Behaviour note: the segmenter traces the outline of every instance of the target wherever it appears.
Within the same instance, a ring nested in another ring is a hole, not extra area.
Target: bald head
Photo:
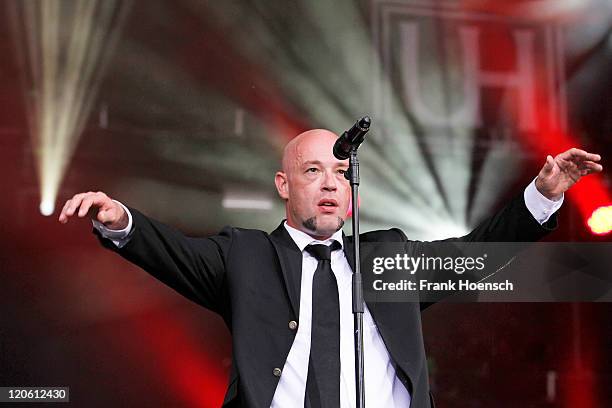
[[[314,129],[302,133],[290,141],[285,147],[282,160],[282,171],[276,172],[275,183],[279,194],[286,202],[286,209],[287,221],[289,225],[319,239],[328,237],[342,227],[347,212],[349,196],[349,186],[344,174],[348,166],[348,160],[339,160],[333,156],[333,147],[338,136],[329,130],[321,129]]]
[[[325,129],[311,129],[313,130],[308,130],[298,135],[287,143],[284,149],[282,160],[282,171],[288,173],[295,167],[296,163],[299,163],[299,158],[304,156],[302,150],[307,150],[314,145],[321,145],[326,146],[331,143],[332,148],[338,136],[334,133]]]

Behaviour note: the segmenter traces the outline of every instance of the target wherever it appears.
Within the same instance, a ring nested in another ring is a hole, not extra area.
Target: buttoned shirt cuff
[[[524,194],[525,205],[534,218],[541,224],[546,223],[553,214],[561,207],[564,200],[564,195],[562,195],[560,199],[556,201],[551,200],[547,198],[538,191],[535,185],[535,178],[525,189]]]
[[[128,222],[127,226],[123,229],[119,230],[114,230],[107,227],[103,224],[96,220],[92,220],[93,226],[100,232],[101,236],[110,240],[119,248],[123,247],[130,239],[130,233],[132,230],[133,223],[132,216],[128,208],[121,203],[115,200],[112,200],[123,207],[122,208],[126,211],[128,218]]]

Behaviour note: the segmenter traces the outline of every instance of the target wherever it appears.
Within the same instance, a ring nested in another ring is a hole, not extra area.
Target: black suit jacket
[[[225,407],[269,407],[279,380],[273,373],[275,368],[282,369],[296,334],[289,326],[290,321],[299,322],[299,314],[302,255],[282,224],[271,234],[258,230],[225,227],[219,234],[208,238],[190,238],[170,227],[146,217],[135,209],[130,209],[133,217],[133,228],[129,242],[119,249],[110,241],[100,237],[102,244],[145,270],[191,300],[221,315],[232,334],[233,361],[229,383],[224,402]],[[432,406],[429,390],[427,366],[422,335],[420,311],[424,305],[417,303],[368,303],[368,307],[394,363],[399,378],[411,394],[411,407],[419,408]],[[528,212],[521,194],[495,215],[482,223],[471,233],[455,240],[468,241],[532,241],[541,238],[557,224],[554,216],[542,227]],[[361,242],[405,242],[407,246],[419,246],[418,242],[408,240],[400,229],[367,232],[360,236]],[[352,237],[344,236],[344,249],[350,263],[353,258],[350,252]]]

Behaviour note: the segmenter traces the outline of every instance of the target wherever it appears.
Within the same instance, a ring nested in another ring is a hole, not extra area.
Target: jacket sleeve
[[[147,217],[135,209],[129,208],[133,218],[133,227],[128,241],[123,247],[119,248],[109,240],[102,237],[95,228],[94,231],[103,246],[117,253],[127,260],[137,265],[153,276],[189,299],[227,318],[229,306],[229,298],[227,293],[226,274],[225,268],[227,255],[232,245],[233,228],[227,226],[217,235],[206,238],[197,238],[187,237],[177,230]]]
[[[429,242],[411,241],[400,231],[407,244],[407,252],[414,254],[426,253],[430,256],[438,256],[441,248],[448,250],[449,246],[443,243],[464,242],[520,242],[525,243],[537,241],[541,239],[557,227],[557,213],[553,214],[547,222],[541,225],[532,215],[526,207],[522,193],[512,199],[508,204],[499,211],[482,222],[473,230],[465,236]],[[421,302],[421,310],[440,300],[453,294],[448,292],[424,293],[420,292],[421,299],[427,299],[433,301]],[[443,281],[448,280],[448,276],[439,273],[430,277],[430,281]],[[480,280],[479,276],[466,273],[463,278],[473,280]],[[506,261],[510,261],[514,258],[511,256],[498,266],[502,266]]]
[[[508,204],[495,214],[482,222],[473,230],[468,234],[462,237],[446,239],[442,241],[479,242],[531,242],[539,240],[555,229],[557,228],[557,213],[555,212],[546,223],[541,225],[527,209],[522,192],[513,198],[509,204]]]

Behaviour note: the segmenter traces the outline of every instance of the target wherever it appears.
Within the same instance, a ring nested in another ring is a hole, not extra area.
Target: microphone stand
[[[352,279],[352,306],[354,317],[354,334],[355,356],[356,404],[356,408],[365,408],[364,373],[363,329],[364,298],[363,296],[362,275],[360,269],[360,254],[359,221],[358,190],[360,181],[359,176],[359,163],[357,153],[357,148],[353,147],[350,152],[349,161],[349,168],[344,177],[349,181],[351,186],[352,208],[353,251],[354,271]]]

